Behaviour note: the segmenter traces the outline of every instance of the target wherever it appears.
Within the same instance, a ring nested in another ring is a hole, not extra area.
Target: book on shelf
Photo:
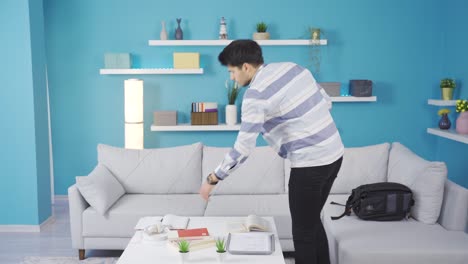
[[[135,230],[142,230],[150,226],[158,224],[163,225],[161,226],[166,227],[169,229],[186,229],[188,225],[190,219],[189,217],[173,215],[174,214],[167,214],[162,217],[153,217],[153,216],[141,218],[135,227]]]
[[[192,111],[190,112],[218,112],[218,106],[216,102],[193,102],[192,105]]]
[[[189,240],[208,239],[212,239],[210,236],[207,228],[193,228],[195,229],[176,230],[172,230],[168,232],[168,240],[172,241],[177,240],[175,241],[184,240]]]
[[[236,233],[249,232],[254,231],[269,232],[270,230],[269,222],[261,217],[256,215],[248,215],[243,222],[231,222],[227,223],[228,227],[228,230],[232,233]]]

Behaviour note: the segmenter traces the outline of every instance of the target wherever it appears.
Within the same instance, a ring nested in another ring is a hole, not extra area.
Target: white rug
[[[91,257],[81,261],[76,257],[25,257],[21,263],[22,264],[113,264],[117,263],[118,258]]]
[[[113,264],[117,263],[118,258],[91,257],[81,261],[76,257],[25,257],[21,263],[22,264]],[[294,258],[285,258],[285,264],[294,264]]]

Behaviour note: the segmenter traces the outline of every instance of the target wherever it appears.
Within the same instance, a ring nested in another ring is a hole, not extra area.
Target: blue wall
[[[446,75],[457,80],[457,87],[455,91],[455,98],[468,99],[468,54],[467,50],[468,44],[468,36],[466,33],[466,26],[468,23],[468,18],[465,13],[468,9],[468,3],[463,0],[450,0],[446,6],[447,20],[446,32],[447,36],[446,41],[446,55],[444,61]],[[437,155],[436,159],[446,162],[449,170],[449,177],[468,188],[468,167],[467,162],[468,144],[457,142],[442,138],[439,138],[437,142]],[[455,126],[455,121],[458,115],[454,113],[455,107],[450,108],[453,112],[450,116],[453,126]],[[440,96],[440,91],[436,88],[437,92],[436,96]],[[437,108],[432,111],[437,111]]]
[[[321,48],[323,59],[321,72],[315,75],[319,81],[338,81],[346,85],[350,79],[366,78],[375,81],[374,94],[378,96],[378,103],[334,103],[333,114],[346,146],[350,147],[397,141],[401,142],[426,159],[436,159],[437,138],[426,133],[426,128],[434,125],[433,107],[427,105],[427,99],[432,97],[439,80],[447,73],[444,65],[446,44],[444,34],[446,26],[439,16],[443,5],[441,0],[387,1],[292,0],[285,6],[282,1],[261,0],[257,1],[164,1],[138,0],[130,2],[125,0],[79,1],[45,0],[46,48],[48,62],[56,194],[66,194],[68,186],[74,183],[75,176],[88,174],[96,164],[96,144],[103,143],[118,146],[124,145],[123,104],[123,81],[128,78],[139,78],[145,81],[145,148],[181,145],[200,141],[207,145],[232,146],[236,136],[236,132],[151,132],[152,112],[156,110],[178,110],[178,122],[188,122],[191,101],[217,101],[223,107],[227,100],[223,81],[228,78],[228,73],[217,61],[217,56],[223,47],[150,47],[147,40],[158,39],[162,20],[166,20],[169,36],[173,37],[176,17],[182,17],[182,27],[185,39],[217,39],[220,16],[227,18],[229,38],[250,38],[256,23],[263,20],[271,26],[269,31],[274,39],[306,38],[309,25],[323,28],[330,45]],[[103,55],[107,52],[132,52],[135,68],[172,67],[172,53],[176,51],[196,51],[201,53],[201,64],[205,71],[204,75],[159,75],[117,76],[99,75],[99,69],[103,67]],[[266,62],[293,61],[310,68],[310,47],[263,47]],[[467,187],[466,180],[453,178]],[[221,111],[220,122],[225,121]],[[266,144],[260,139],[259,145]]]
[[[0,41],[0,48],[6,61],[0,65],[0,79],[2,83],[2,96],[0,96],[0,121],[3,125],[0,134],[2,141],[2,150],[0,154],[0,170],[2,174],[2,181],[0,185],[0,208],[7,208],[0,213],[0,224],[31,225],[38,225],[51,215],[50,200],[50,183],[47,128],[47,111],[45,107],[45,81],[43,76],[45,57],[42,16],[43,12],[42,3],[38,1],[30,6],[28,0],[7,0],[2,2],[0,10],[0,30],[4,41]]]

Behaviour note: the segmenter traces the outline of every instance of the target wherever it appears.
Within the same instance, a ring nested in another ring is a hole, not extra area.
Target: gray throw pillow
[[[78,189],[84,198],[96,211],[102,215],[104,215],[107,211],[119,198],[125,194],[125,190],[119,182],[104,165],[98,164],[94,170],[87,176],[80,176],[76,177],[76,182]]]

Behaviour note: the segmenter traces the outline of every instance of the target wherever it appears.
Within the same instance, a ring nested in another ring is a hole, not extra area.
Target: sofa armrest
[[[76,185],[73,185],[68,188],[69,207],[70,219],[71,234],[72,242],[72,247],[76,249],[84,249],[84,242],[82,234],[82,225],[83,214],[84,210],[90,206],[85,200],[79,191]]]
[[[444,193],[444,197],[439,218],[438,222],[447,230],[468,232],[468,189],[456,184],[448,179],[445,184]]]

